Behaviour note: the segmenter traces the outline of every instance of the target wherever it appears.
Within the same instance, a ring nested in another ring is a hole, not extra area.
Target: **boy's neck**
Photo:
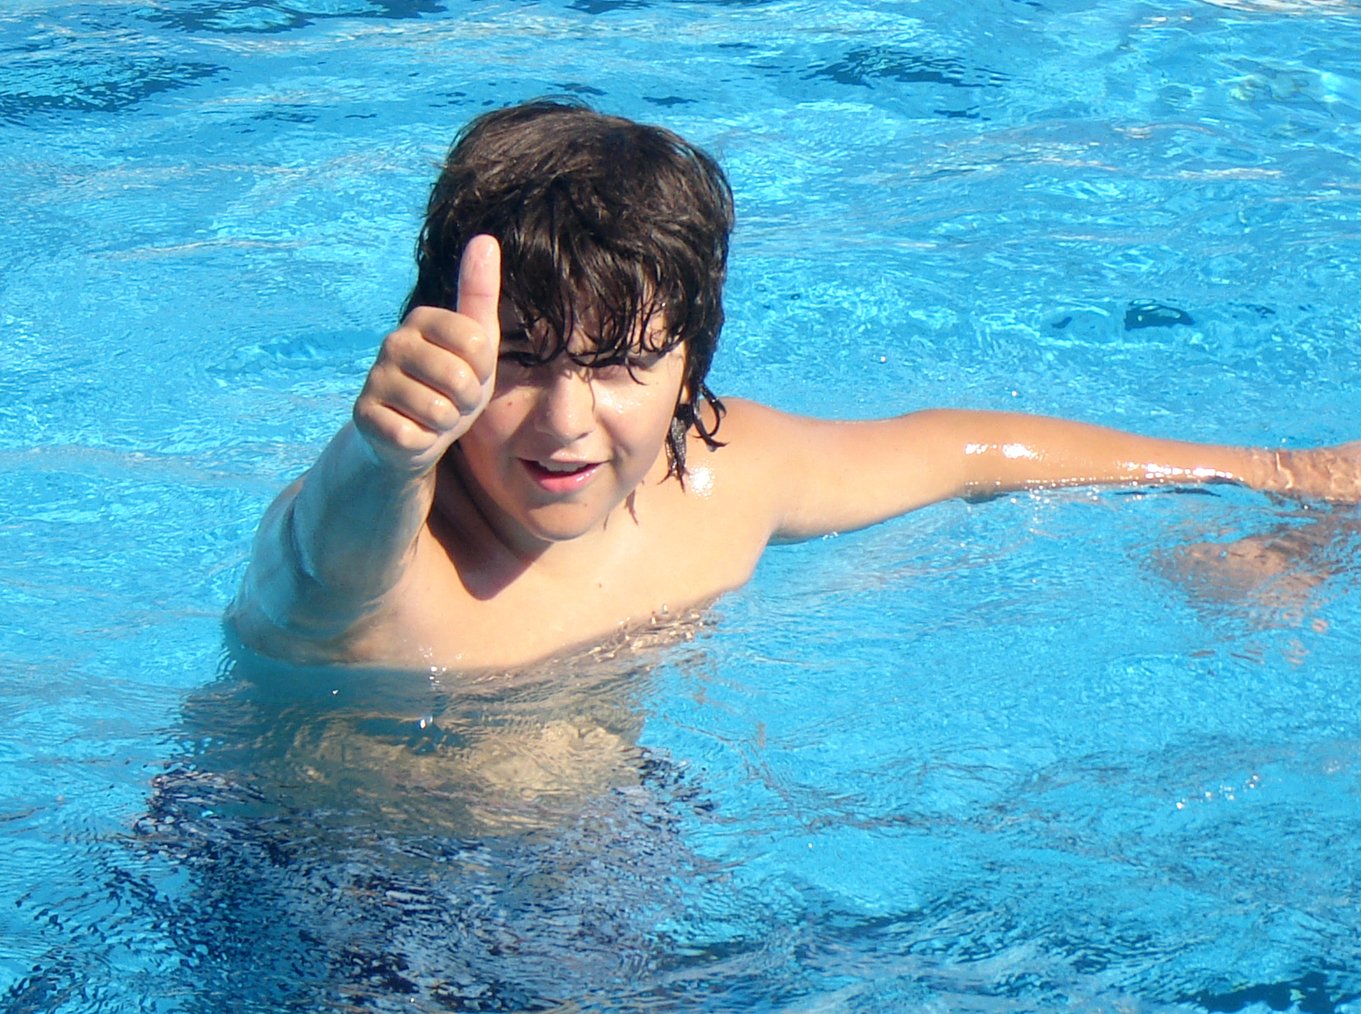
[[[597,527],[577,537],[564,540],[539,539],[512,524],[454,462],[447,460],[440,465],[430,523],[432,533],[444,548],[469,593],[479,599],[489,599],[530,572],[551,580],[557,576],[579,582],[583,573],[607,571],[613,559],[623,552],[638,523],[635,507],[638,490],[634,490]],[[645,484],[657,481],[661,473],[645,480]]]

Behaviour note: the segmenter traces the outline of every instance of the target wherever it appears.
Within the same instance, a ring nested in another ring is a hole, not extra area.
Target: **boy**
[[[528,663],[712,599],[746,581],[767,544],[860,528],[946,498],[1061,485],[1229,482],[1296,496],[1353,501],[1361,497],[1361,444],[1292,452],[1215,447],[1147,438],[1066,421],[1001,413],[926,411],[874,422],[819,422],[742,401],[720,402],[704,383],[719,331],[733,201],[722,172],[708,156],[671,133],[574,106],[537,102],[484,115],[461,134],[432,193],[418,253],[419,275],[400,326],[385,339],[347,423],[304,477],[283,492],[263,521],[232,617],[242,641],[267,654],[301,662],[479,669]]]

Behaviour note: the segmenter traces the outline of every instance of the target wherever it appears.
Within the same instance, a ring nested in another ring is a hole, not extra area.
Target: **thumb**
[[[471,238],[466,245],[460,262],[456,311],[477,321],[494,347],[500,342],[499,308],[501,272],[500,263],[500,247],[498,241],[490,235],[480,234]]]

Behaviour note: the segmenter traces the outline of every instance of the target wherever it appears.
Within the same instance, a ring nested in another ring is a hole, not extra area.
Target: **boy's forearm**
[[[303,573],[331,592],[352,597],[380,593],[391,587],[429,514],[434,488],[433,472],[411,475],[399,474],[372,455],[352,424],[341,429],[306,475],[291,510],[292,537]]]
[[[959,413],[955,446],[962,462],[962,495],[973,496],[1048,486],[1236,483],[1260,491],[1310,498],[1356,500],[1358,491],[1356,453],[1347,448],[1289,451],[1206,444],[1146,437],[1108,428],[1050,418],[998,413]]]
[[[1153,484],[1185,482],[1248,482],[1248,473],[1258,471],[1248,451],[1145,437],[1118,430],[1055,418],[1007,413],[973,412],[946,412],[944,420],[953,432],[948,447],[959,463],[961,491],[966,497],[1043,487]]]
[[[290,630],[307,626],[309,636],[339,635],[394,585],[428,515],[433,494],[433,475],[401,476],[379,463],[368,451],[352,425],[341,430],[302,479],[282,495],[268,513],[256,540],[253,559],[236,609],[240,618],[255,612],[271,626]]]

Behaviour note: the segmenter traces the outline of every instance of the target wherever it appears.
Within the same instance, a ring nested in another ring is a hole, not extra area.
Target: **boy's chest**
[[[762,547],[706,531],[672,531],[673,538],[653,545],[644,540],[611,553],[584,554],[570,566],[531,567],[487,581],[487,575],[460,572],[456,555],[431,546],[410,570],[372,631],[381,641],[374,650],[390,652],[398,649],[418,664],[473,668],[511,666],[540,659],[572,648],[608,642],[632,630],[666,625],[748,580]]]

